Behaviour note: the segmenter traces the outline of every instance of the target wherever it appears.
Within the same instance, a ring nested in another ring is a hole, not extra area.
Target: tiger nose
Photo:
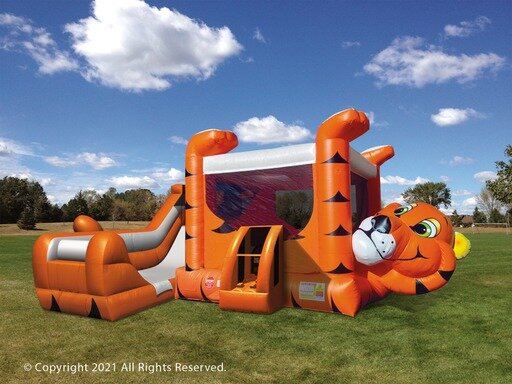
[[[371,221],[373,229],[379,232],[384,234],[388,234],[390,232],[391,228],[391,223],[390,219],[386,216],[382,215],[379,215],[374,217]]]

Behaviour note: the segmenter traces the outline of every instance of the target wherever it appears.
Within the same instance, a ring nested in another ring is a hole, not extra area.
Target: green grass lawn
[[[0,314],[1,344],[0,376],[2,382],[67,383],[199,382],[212,383],[512,383],[512,235],[500,234],[468,235],[473,245],[472,253],[462,261],[448,285],[433,293],[414,297],[394,295],[362,310],[356,318],[292,309],[284,309],[270,316],[220,311],[217,305],[184,301],[173,301],[114,323],[45,311],[40,308],[34,292],[31,267],[31,249],[35,236],[0,236]],[[24,363],[62,364],[67,363],[91,364],[100,362],[115,363],[118,372],[123,362],[174,364],[224,364],[226,371],[217,373],[178,373],[174,372],[148,373],[69,373],[51,374],[23,371]]]

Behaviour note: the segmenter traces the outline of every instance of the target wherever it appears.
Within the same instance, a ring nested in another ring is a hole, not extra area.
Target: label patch
[[[204,285],[206,289],[211,289],[213,288],[215,284],[215,280],[213,276],[210,276],[205,280]]]
[[[301,281],[299,287],[299,298],[302,300],[325,301],[325,283],[305,282]]]

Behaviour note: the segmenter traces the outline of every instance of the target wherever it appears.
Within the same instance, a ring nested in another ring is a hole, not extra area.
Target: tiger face
[[[449,279],[455,269],[457,255],[454,250],[455,240],[455,235],[451,224],[447,217],[434,207],[425,203],[401,205],[394,203],[384,208],[374,216],[366,218],[354,233],[352,239],[353,250],[356,260],[366,268],[370,278],[377,280],[390,291],[411,294],[425,293],[443,286]],[[466,242],[465,253],[469,250],[469,240],[459,238],[464,235],[458,234],[459,240]]]

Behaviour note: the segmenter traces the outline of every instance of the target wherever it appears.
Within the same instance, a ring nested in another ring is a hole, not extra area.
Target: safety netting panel
[[[206,175],[206,197],[207,205],[214,214],[225,221],[224,227],[237,230],[240,226],[259,225],[284,225],[286,235],[293,236],[303,229],[311,217],[313,206],[313,187],[312,164],[304,165],[229,173],[222,173]]]

